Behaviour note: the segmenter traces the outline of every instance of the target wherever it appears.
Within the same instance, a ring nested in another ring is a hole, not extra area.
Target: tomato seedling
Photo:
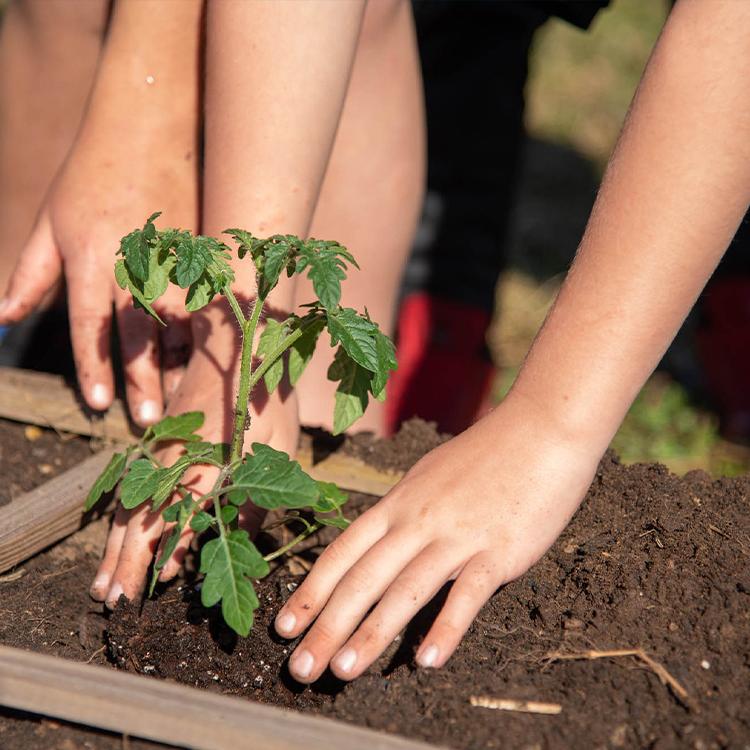
[[[247,311],[232,291],[231,249],[219,240],[181,230],[155,228],[156,213],[122,240],[114,270],[118,285],[131,293],[135,304],[164,325],[152,305],[172,283],[186,290],[186,310],[193,312],[205,307],[217,294],[225,297],[241,331],[240,369],[231,445],[209,443],[198,434],[205,418],[201,411],[169,416],[147,429],[138,443],[115,455],[91,488],[86,504],[87,511],[119,484],[119,502],[128,510],[149,502],[155,512],[174,498],[178,498],[162,510],[164,520],[174,525],[159,559],[154,562],[150,592],[187,524],[197,533],[211,530],[215,536],[202,547],[200,562],[202,603],[209,608],[219,603],[226,623],[240,635],[248,635],[258,603],[252,580],[269,574],[269,562],[324,525],[346,528],[347,522],[341,510],[348,497],[334,484],[313,480],[288,454],[254,442],[251,453],[243,454],[244,436],[250,422],[248,406],[253,390],[262,380],[269,394],[278,387],[286,372],[291,386],[296,385],[325,329],[336,352],[327,376],[338,383],[334,404],[334,432],[341,433],[363,414],[370,396],[383,400],[389,372],[397,367],[392,342],[367,315],[341,306],[341,285],[349,266],[358,267],[350,252],[338,243],[278,234],[262,240],[241,229],[225,230],[237,243],[239,259],[249,256],[256,269],[257,297]],[[302,533],[287,545],[264,557],[238,523],[239,508],[248,501],[266,510],[281,509],[305,527]],[[280,322],[269,317],[255,343],[268,297],[282,275],[308,274],[317,299],[305,306],[303,315],[292,314]],[[220,470],[211,492],[197,499],[181,481],[187,468],[200,463]],[[159,443],[180,441],[185,449],[171,466],[162,466],[153,453]],[[312,521],[298,512],[305,508]]]

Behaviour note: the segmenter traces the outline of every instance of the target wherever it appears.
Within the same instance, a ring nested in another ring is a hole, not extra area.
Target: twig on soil
[[[97,656],[105,651],[107,647],[108,646],[104,645],[92,653],[85,663],[90,664],[96,656]]]
[[[8,583],[16,581],[25,576],[26,572],[25,568],[21,568],[10,573],[0,576],[0,584]]]
[[[472,706],[498,710],[540,714],[547,715],[555,715],[560,714],[562,710],[562,706],[556,703],[552,703],[499,698],[495,698],[487,696],[470,696],[469,701]]]
[[[573,653],[551,652],[545,657],[546,665],[556,661],[569,660],[592,660],[604,658],[633,657],[638,659],[658,677],[662,684],[668,687],[685,705],[690,705],[691,700],[688,692],[677,679],[673,677],[665,667],[648,655],[640,648],[605,650],[590,650],[582,652]]]

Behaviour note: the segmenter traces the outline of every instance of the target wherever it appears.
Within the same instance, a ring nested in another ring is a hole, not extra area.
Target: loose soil
[[[223,626],[215,611],[204,611],[190,580],[171,585],[141,607],[123,605],[107,620],[85,594],[107,529],[101,521],[24,565],[23,577],[2,582],[0,642],[79,660],[105,664],[109,657],[119,668],[349,721],[455,748],[677,748],[750,748],[750,481],[746,478],[713,480],[698,471],[679,479],[658,465],[623,466],[608,453],[580,510],[555,546],[527,575],[500,590],[482,611],[453,659],[440,671],[419,670],[413,665],[412,654],[442,597],[420,616],[366,675],[348,686],[328,677],[310,689],[292,683],[285,668],[291,645],[276,638],[271,629],[273,617],[319,549],[312,547],[281,565],[259,585],[261,604],[251,638],[238,639]],[[60,734],[79,730],[55,723],[23,720],[0,716],[0,748],[120,748],[119,739],[88,733],[83,741]],[[554,661],[548,655],[640,647],[688,690],[689,699],[681,699],[651,670],[634,657]],[[553,716],[501,712],[469,705],[470,695],[561,703],[562,713]],[[401,451],[409,460],[398,465],[392,444],[361,438],[338,447],[390,468],[407,468],[420,451]],[[440,438],[428,425],[411,424],[409,443],[432,447]],[[15,733],[21,725],[38,733],[17,742]],[[355,513],[371,503],[372,498],[353,497]],[[17,468],[0,459],[4,478]]]

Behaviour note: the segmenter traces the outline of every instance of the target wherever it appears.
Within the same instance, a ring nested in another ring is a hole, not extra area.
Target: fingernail
[[[153,423],[158,420],[160,415],[158,406],[156,402],[152,400],[146,400],[139,406],[139,412],[140,420],[145,423]]]
[[[357,660],[357,653],[353,648],[349,647],[342,651],[334,658],[333,663],[337,670],[344,673],[349,673],[353,668]]]
[[[101,574],[95,578],[90,588],[90,592],[94,597],[101,596],[102,592],[106,591],[109,584],[110,578],[107,574]]]
[[[125,594],[124,593],[121,583],[115,583],[110,589],[107,595],[106,600],[106,606],[110,609],[114,609],[118,602],[121,595]]]
[[[293,674],[297,677],[303,680],[309,678],[312,672],[314,664],[314,659],[311,653],[305,650],[295,652],[291,663]]]
[[[90,397],[90,403],[96,408],[105,409],[109,404],[109,389],[104,384],[96,384],[91,388]]]
[[[421,652],[417,659],[418,664],[423,667],[429,668],[434,666],[437,660],[439,653],[438,647],[435,645],[430,645]]]
[[[296,624],[296,616],[292,613],[285,613],[278,616],[275,623],[275,629],[282,634],[289,634],[293,631]]]

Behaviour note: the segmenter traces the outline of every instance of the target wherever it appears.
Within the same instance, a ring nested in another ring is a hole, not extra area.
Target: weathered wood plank
[[[376,732],[322,717],[315,717],[154,679],[0,646],[0,705],[159,742],[201,750],[236,750],[240,748],[272,750],[434,750],[434,746]]]
[[[18,497],[2,508],[0,515],[0,574],[47,547],[81,528],[84,520],[83,507],[85,499],[93,482],[105,467],[112,453],[111,448],[98,453],[35,489]]]
[[[10,368],[0,368],[0,417],[52,428],[61,431],[125,442],[134,438],[121,401],[116,401],[102,419],[94,419],[84,411],[73,389],[59,376]],[[386,494],[401,477],[400,473],[379,471],[349,456],[332,454],[318,462],[314,462],[310,441],[302,440],[297,457],[304,469],[318,480],[334,482],[345,489],[380,496]]]

